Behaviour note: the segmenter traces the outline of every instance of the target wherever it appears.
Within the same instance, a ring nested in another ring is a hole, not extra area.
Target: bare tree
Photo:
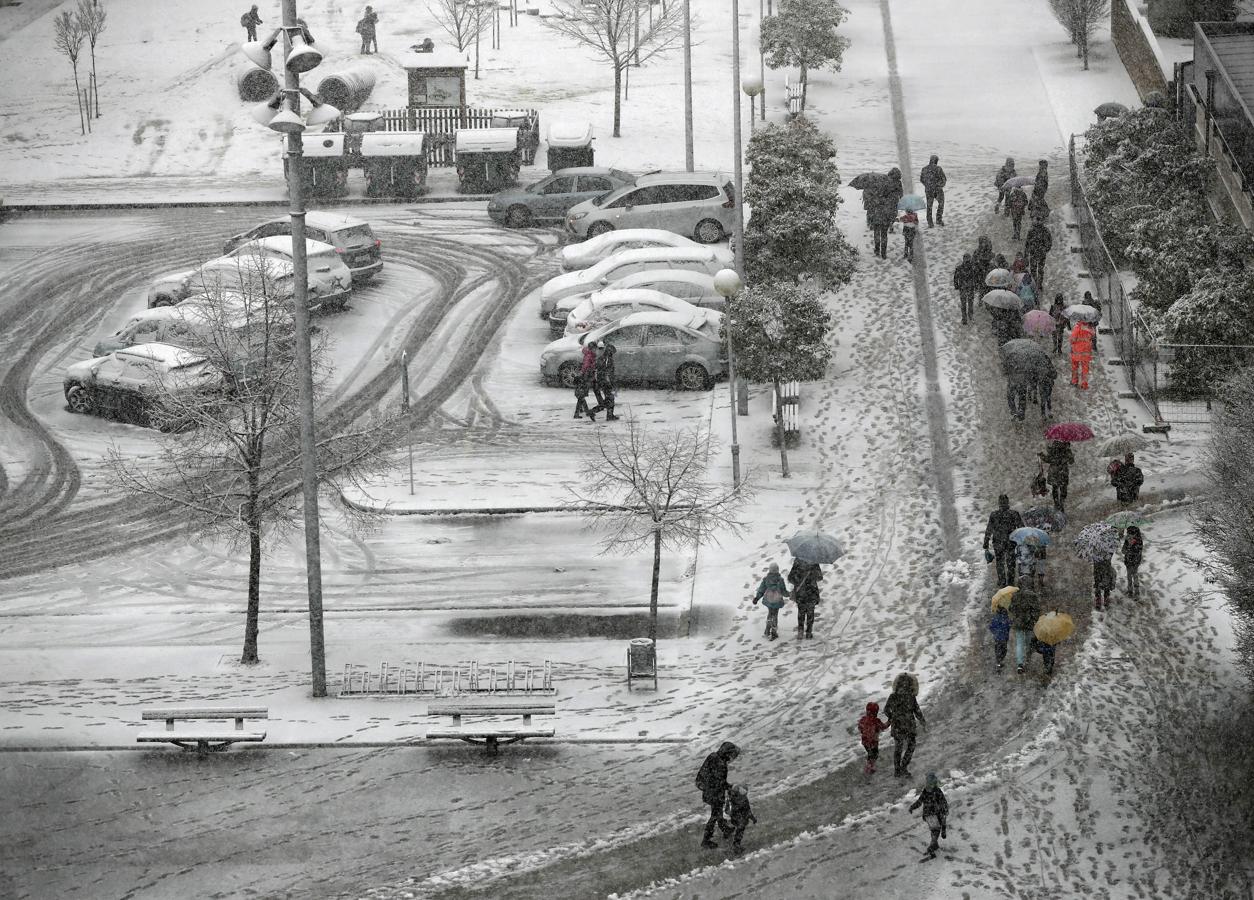
[[[90,89],[92,93],[92,107],[95,117],[99,118],[98,82],[96,72],[95,49],[100,36],[106,28],[107,10],[96,0],[79,0],[77,12],[77,16],[80,27],[89,44],[91,61]]]
[[[86,36],[78,19],[71,11],[63,11],[54,18],[54,46],[57,51],[66,56],[71,63],[74,75],[75,90],[82,134],[86,135],[87,127],[84,115],[82,94],[77,74],[77,67],[82,45]]]
[[[1083,70],[1089,70],[1089,47],[1092,37],[1098,26],[1109,19],[1110,11],[1109,0],[1050,0],[1051,10],[1058,21],[1068,32],[1077,49],[1077,57],[1083,58]]]
[[[740,506],[752,493],[747,477],[738,488],[727,488],[710,482],[706,476],[710,446],[709,436],[696,429],[650,433],[632,417],[621,431],[598,430],[595,445],[581,467],[580,487],[569,489],[592,526],[606,534],[602,543],[604,553],[629,553],[653,543],[649,638],[657,641],[658,593],[662,548],[676,550],[692,546],[708,536],[717,542],[716,532],[722,529],[738,535],[745,525],[736,517]]]
[[[641,25],[639,11],[648,5],[648,0],[554,0],[555,16],[542,20],[544,26],[588,49],[611,65],[614,78],[613,137],[621,136],[621,113],[624,70],[630,65],[643,65],[653,58],[669,51],[682,39],[682,20],[675,5],[655,16],[649,24]]]
[[[428,11],[457,47],[458,52],[465,52],[481,35],[490,24],[490,20],[485,22],[480,9],[481,4],[476,0],[433,0],[428,6]]]
[[[186,347],[205,359],[204,385],[193,390],[165,383],[155,386],[148,420],[178,430],[162,437],[160,453],[141,464],[113,450],[110,461],[116,481],[133,493],[162,500],[184,512],[192,526],[248,546],[249,559],[246,622],[241,663],[257,663],[261,569],[265,537],[300,527],[301,446],[299,433],[298,374],[294,344],[294,319],[290,286],[277,279],[271,260],[243,258],[238,282],[227,292],[218,284],[200,284],[202,303],[185,304],[188,329]],[[354,482],[361,476],[380,467],[397,431],[391,418],[381,417],[316,436],[320,479],[330,483]],[[326,381],[325,347],[320,341],[312,348],[317,391]]]

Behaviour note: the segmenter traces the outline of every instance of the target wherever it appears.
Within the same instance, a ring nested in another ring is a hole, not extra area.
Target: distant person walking
[[[1036,622],[1040,616],[1040,608],[1037,596],[1033,591],[1024,589],[1017,592],[1012,596],[1009,609],[1009,616],[1011,621],[1016,673],[1023,674],[1026,662],[1026,655]]]
[[[963,259],[954,270],[953,279],[953,284],[959,299],[962,325],[968,324],[974,320],[974,298],[983,281],[984,273],[980,273],[971,253],[964,253]]]
[[[1140,587],[1139,569],[1143,561],[1144,541],[1140,528],[1132,524],[1126,530],[1121,549],[1127,575],[1127,589],[1131,599],[1139,601],[1140,597],[1139,591]]]
[[[1012,626],[1008,611],[1004,606],[999,606],[994,613],[989,623],[988,628],[993,638],[995,658],[998,670],[1003,668],[1008,646],[1009,639]]]
[[[778,639],[778,617],[779,611],[784,605],[789,593],[788,589],[783,577],[780,573],[778,564],[774,562],[770,564],[768,573],[760,583],[752,603],[756,606],[760,599],[767,610],[767,615],[764,636],[771,640]]]
[[[1067,441],[1051,441],[1046,450],[1038,455],[1048,468],[1048,482],[1050,486],[1053,505],[1060,511],[1065,512],[1065,506],[1069,485],[1069,467],[1075,463],[1075,455]]]
[[[874,702],[867,702],[865,709],[865,714],[858,720],[857,724],[862,745],[866,753],[866,763],[864,769],[864,775],[874,774],[879,753],[879,740],[881,732],[890,728],[889,724],[879,718],[879,705]]]
[[[1143,472],[1135,463],[1134,453],[1127,453],[1112,475],[1111,482],[1115,489],[1117,501],[1122,504],[1128,505],[1136,502],[1139,497],[1139,492],[1144,480]]]
[[[873,190],[869,216],[873,232],[873,252],[880,258],[887,259],[887,238],[890,228],[897,218],[897,204],[903,195],[900,170],[894,167],[878,183]]]
[[[573,417],[577,419],[587,413],[590,420],[594,420],[586,400],[595,376],[596,350],[592,343],[585,343],[582,350],[582,357],[581,366],[575,376],[573,386],[576,402],[576,406]]]
[[[1033,196],[1036,197],[1044,198],[1048,190],[1049,185],[1048,164],[1047,160],[1042,159],[1038,161],[1038,170],[1035,175],[1033,187]]]
[[[1100,612],[1110,604],[1110,592],[1114,588],[1116,579],[1111,559],[1104,559],[1093,562],[1093,584],[1095,609]]]
[[[1083,390],[1087,390],[1089,386],[1089,377],[1096,341],[1096,335],[1093,326],[1089,323],[1080,321],[1074,324],[1071,329],[1070,340],[1071,384],[1077,385]]]
[[[813,639],[813,628],[816,608],[821,599],[818,582],[822,577],[821,571],[817,565],[806,572],[797,585],[793,595],[798,611],[797,639]]]
[[[1015,187],[1009,193],[1006,200],[1006,206],[1007,214],[1012,217],[1013,240],[1020,240],[1022,223],[1029,201],[1028,197],[1021,187]]]
[[[909,808],[910,813],[922,806],[922,817],[930,832],[931,840],[925,852],[925,860],[934,859],[939,849],[939,839],[947,838],[947,819],[949,810],[946,798],[939,786],[938,779],[935,773],[929,772],[926,777],[925,786],[921,791],[916,800]]]
[[[998,196],[994,208],[995,214],[1005,199],[1008,193],[1004,187],[1006,181],[1016,176],[1015,163],[1013,158],[1007,157],[1004,163],[995,176],[994,180],[994,184],[998,191]],[[1009,210],[1007,206],[1006,215],[1009,215]]]
[[[371,6],[366,6],[364,13],[357,25],[357,30],[361,37],[361,54],[378,53],[377,38],[377,28],[378,16]]]
[[[262,24],[259,14],[257,5],[253,5],[250,10],[241,17],[240,24],[246,29],[247,41],[254,42],[258,41],[256,29],[258,25]]]
[[[615,421],[619,419],[614,412],[616,402],[615,345],[611,342],[597,341],[597,357],[594,374],[594,390],[598,402],[596,406],[588,412],[588,418],[594,419],[595,414],[604,410],[606,414],[606,421]]]
[[[1056,293],[1051,306],[1048,311],[1054,323],[1053,339],[1054,355],[1061,355],[1064,338],[1071,324],[1065,315],[1066,303],[1063,293]]]
[[[1014,584],[1014,563],[1013,546],[1009,539],[1011,533],[1024,525],[1022,518],[1019,512],[1011,508],[1008,495],[1000,494],[998,500],[998,508],[990,514],[984,535],[983,546],[988,561],[996,560],[996,569],[999,588]],[[990,556],[990,543],[992,548]]]
[[[1042,292],[1045,287],[1044,275],[1045,271],[1046,258],[1052,247],[1052,238],[1048,226],[1042,221],[1035,221],[1030,227],[1024,240],[1025,250],[1028,262],[1028,267],[1035,289]]]
[[[907,673],[900,673],[894,681],[893,690],[885,705],[885,715],[888,720],[894,742],[894,777],[911,777],[908,768],[914,752],[917,736],[917,723],[926,727],[926,722],[917,701],[917,683],[913,677]]]
[[[917,235],[919,222],[917,214],[913,211],[906,211],[900,218],[903,228],[904,252],[903,256],[906,261],[914,262],[914,246]]]
[[[923,167],[920,173],[920,181],[924,188],[927,207],[926,217],[929,228],[934,227],[934,224],[945,226],[943,220],[945,204],[944,188],[948,180],[940,164],[938,155],[932,155],[927,166]],[[935,204],[935,224],[933,218],[933,208]]]
[[[733,828],[724,817],[723,813],[727,798],[729,765],[739,754],[739,748],[732,742],[723,742],[717,751],[708,755],[696,775],[696,785],[702,794],[702,802],[710,807],[710,814],[701,844],[703,848],[717,849],[718,845],[713,840],[714,831],[717,827],[725,838],[733,834]]]

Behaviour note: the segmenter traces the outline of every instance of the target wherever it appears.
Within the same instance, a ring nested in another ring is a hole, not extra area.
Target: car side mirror
[[[609,280],[608,277],[602,277],[599,281],[600,284],[604,286],[609,284]]]

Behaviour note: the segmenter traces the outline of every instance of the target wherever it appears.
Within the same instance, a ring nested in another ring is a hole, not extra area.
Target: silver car
[[[602,341],[615,345],[615,372],[617,380],[624,383],[661,382],[692,390],[707,390],[716,379],[727,374],[727,361],[723,353],[720,334],[722,314],[708,310],[697,310],[692,313],[661,312],[657,311],[635,313],[582,335],[564,337],[548,345],[541,355],[540,371],[546,383],[572,387],[581,364],[584,343]]]
[[[604,290],[648,289],[657,291],[699,307],[723,311],[726,305],[726,299],[716,291],[712,274],[682,269],[649,269],[630,274],[611,282]],[[550,332],[555,337],[565,334],[570,311],[594,293],[572,295],[558,301],[548,316]]]
[[[652,172],[639,177],[633,185],[621,188],[607,195],[579,203],[570,209],[565,221],[567,231],[580,238],[591,237],[616,229],[629,228],[660,228],[693,238],[700,243],[715,243],[732,232],[735,212],[735,196],[733,182],[725,174],[713,172]]]

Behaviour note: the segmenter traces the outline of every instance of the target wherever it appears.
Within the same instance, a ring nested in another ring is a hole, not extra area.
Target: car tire
[[[705,368],[698,363],[688,362],[680,366],[676,374],[676,380],[679,387],[685,390],[708,390],[711,385],[711,379]]]
[[[576,376],[580,367],[578,363],[572,362],[567,362],[560,366],[558,372],[558,378],[560,386],[570,389],[573,389]]]
[[[696,226],[694,230],[694,237],[699,243],[712,244],[722,240],[726,235],[720,223],[712,219],[703,219]]]
[[[90,393],[86,387],[80,384],[73,384],[66,392],[67,405],[70,411],[77,414],[92,414],[94,410],[94,405],[91,399]]]
[[[531,212],[526,207],[519,205],[515,205],[508,209],[506,215],[506,223],[508,227],[515,228],[522,228],[529,227],[533,222],[533,218]]]
[[[605,222],[596,222],[589,226],[586,235],[590,238],[596,237],[614,230],[613,226]]]
[[[152,305],[153,308],[162,307],[166,307],[176,305],[175,299],[170,295],[162,293],[157,295],[153,300]]]

